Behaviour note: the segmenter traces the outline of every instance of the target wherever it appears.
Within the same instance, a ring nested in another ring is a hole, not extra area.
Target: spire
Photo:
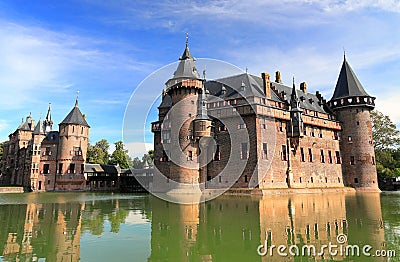
[[[288,126],[287,133],[289,137],[299,137],[303,136],[303,131],[304,125],[302,117],[302,111],[300,107],[300,103],[297,94],[294,77],[293,78],[293,84],[291,97],[290,102],[291,109],[290,110],[290,121]]]
[[[79,91],[80,90],[77,90],[76,95],[75,107],[78,107]]]
[[[169,86],[175,84],[180,80],[187,79],[196,79],[200,80],[200,75],[195,65],[195,58],[191,55],[188,44],[188,35],[186,35],[186,40],[185,49],[182,55],[179,59],[179,64],[175,72],[174,73],[173,78],[167,81],[167,86]]]
[[[53,122],[51,118],[51,103],[49,103],[47,114],[45,120],[43,122],[44,129],[46,133],[50,132],[52,130],[52,126]]]
[[[295,84],[295,80],[293,75],[293,83],[291,97],[290,103],[291,107],[291,111],[301,111],[299,103],[299,99],[298,98],[296,89]]]
[[[206,76],[206,70],[204,70],[203,73],[203,86],[201,90],[201,92],[198,97],[197,112],[197,114],[195,120],[210,120],[210,117],[208,116],[207,103],[206,92],[205,88]]]
[[[179,59],[180,60],[192,59],[195,60],[191,54],[189,49],[188,42],[188,33],[186,33],[186,42],[185,49],[182,55]]]

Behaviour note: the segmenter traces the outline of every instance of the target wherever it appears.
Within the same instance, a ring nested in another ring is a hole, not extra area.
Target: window
[[[348,143],[352,143],[352,137],[350,136],[348,136]]]
[[[335,152],[336,156],[335,159],[336,157],[336,164],[341,164],[341,160],[340,153],[341,152],[337,151]]]
[[[283,125],[282,121],[278,121],[278,130],[281,132],[283,132]]]
[[[332,154],[330,150],[328,152],[328,163],[331,164],[333,163],[332,156]]]
[[[308,148],[308,156],[309,162],[313,162],[313,160],[312,149],[310,148]]]
[[[354,156],[350,156],[350,163],[351,165],[355,165],[355,157]]]
[[[84,131],[84,127],[82,127],[81,129],[81,133],[82,135]]]
[[[376,157],[372,156],[372,165],[375,165],[375,158]]]
[[[219,183],[223,182],[222,181],[222,178],[220,174],[218,177]]]
[[[261,129],[266,129],[266,119],[264,118],[259,119],[261,120]]]
[[[311,129],[310,135],[313,137],[315,137],[315,129],[313,126]]]
[[[70,172],[68,173],[75,173],[76,172],[75,169],[75,163],[71,163],[68,171]]]
[[[307,130],[306,126],[304,126],[303,133],[304,136],[307,136]]]
[[[162,143],[170,143],[171,141],[170,136],[170,132],[162,132],[162,134],[163,138]]]
[[[304,148],[300,148],[300,160],[301,162],[305,162],[305,159]]]
[[[222,123],[219,127],[219,131],[227,131],[227,127],[224,125]]]
[[[246,174],[244,177],[245,182],[248,182],[248,176]]]
[[[311,177],[311,183],[315,182],[313,181],[313,177]]]
[[[358,177],[354,178],[354,183],[356,183],[357,185],[358,181],[358,178],[356,178]]]
[[[59,163],[58,169],[58,173],[61,174],[62,174],[63,170],[63,164],[61,163]]]
[[[248,159],[248,155],[249,156],[247,143],[242,143],[241,146],[241,159]]]
[[[262,154],[262,159],[268,159],[268,147],[267,143],[263,143]]]
[[[215,145],[215,151],[214,160],[217,161],[221,160],[221,156],[220,147],[219,145]]]
[[[169,161],[168,155],[166,151],[164,150],[163,149],[163,154],[161,158],[160,157],[160,162],[165,162]]]
[[[323,149],[320,150],[321,156],[320,155],[321,159],[320,158],[321,162],[321,163],[325,163],[325,158]]]
[[[322,128],[319,128],[319,138],[322,138],[323,136],[322,132]]]
[[[44,155],[51,155],[51,148],[50,147],[46,147],[45,150]]]
[[[333,139],[335,140],[339,140],[338,133],[337,131],[334,131]]]
[[[49,164],[44,164],[43,167],[43,173],[45,174],[49,174],[50,172],[49,168]]]
[[[238,129],[245,129],[246,128],[246,124],[244,123],[240,123],[242,124],[238,124]]]
[[[282,145],[282,149],[281,156],[282,161],[287,161],[287,150],[286,145]]]
[[[193,152],[192,151],[188,151],[188,156],[187,160],[190,161],[194,160],[193,159]]]
[[[81,172],[83,175],[84,171],[84,164],[81,164]]]
[[[76,156],[82,155],[81,148],[79,147],[74,147],[73,149],[75,157]]]

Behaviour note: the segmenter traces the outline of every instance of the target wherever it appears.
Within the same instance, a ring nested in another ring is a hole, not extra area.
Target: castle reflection
[[[152,223],[152,251],[148,261],[164,261],[166,257],[171,261],[301,261],[302,257],[289,256],[283,257],[278,255],[276,249],[272,256],[259,256],[256,250],[260,244],[292,246],[296,244],[300,248],[305,245],[315,245],[317,255],[312,260],[322,260],[379,261],[386,261],[382,259],[361,257],[346,257],[345,253],[331,256],[327,249],[322,256],[317,256],[323,245],[340,245],[337,240],[338,234],[345,234],[348,238],[348,244],[371,245],[373,250],[385,249],[384,231],[381,212],[380,194],[312,194],[310,195],[297,195],[254,197],[222,196],[212,201],[200,204],[184,205],[172,204],[152,197],[153,218]]]
[[[371,245],[374,249],[386,249],[384,230],[381,211],[381,200],[379,194],[323,194],[272,196],[257,197],[253,196],[222,196],[209,202],[184,205],[173,204],[150,196],[131,198],[117,197],[110,199],[90,195],[73,201],[66,196],[60,195],[52,196],[51,202],[43,198],[43,194],[30,194],[26,196],[25,204],[14,204],[0,205],[0,261],[80,261],[81,251],[86,246],[80,242],[83,234],[101,237],[106,230],[115,233],[117,238],[132,210],[139,212],[146,221],[151,221],[151,251],[147,256],[149,261],[296,261],[309,260],[304,257],[281,257],[275,252],[273,256],[261,256],[256,252],[259,244],[278,245],[296,245],[300,247],[312,244],[318,250],[329,242],[337,245],[337,235],[346,234],[349,244]],[[328,260],[367,261],[366,257],[348,257],[344,255],[330,256],[327,252],[322,256],[315,256],[312,260]],[[128,260],[123,254],[115,253],[116,261]],[[126,242],[126,250],[136,243]],[[368,258],[372,261],[385,261],[375,258]],[[102,240],[99,246],[108,244]]]

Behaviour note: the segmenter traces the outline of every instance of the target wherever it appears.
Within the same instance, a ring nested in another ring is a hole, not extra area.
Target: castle
[[[186,40],[186,46],[172,78],[167,81],[159,108],[159,119],[151,124],[154,135],[154,163],[159,175],[154,177],[154,191],[165,192],[188,189],[249,188],[269,189],[288,188],[334,188],[349,187],[365,191],[379,191],[378,186],[370,112],[374,107],[374,98],[366,92],[345,57],[340,72],[332,98],[327,102],[318,90],[315,94],[308,92],[306,82],[300,83],[300,89],[296,89],[294,78],[292,87],[282,84],[280,72],[276,72],[274,82],[268,73],[262,73],[260,77],[246,73],[206,81],[205,74],[201,77],[195,65],[195,60],[190,51]]]
[[[83,190],[86,186],[86,181],[84,175],[84,166],[87,152],[89,131],[90,127],[86,121],[85,117],[81,112],[78,106],[78,99],[76,99],[75,105],[66,117],[59,125],[58,131],[53,131],[50,104],[44,122],[40,119],[35,126],[35,120],[29,115],[12,134],[9,135],[9,141],[4,145],[3,149],[2,166],[0,180],[0,184],[7,185],[16,185],[23,186],[25,190],[42,191]]]

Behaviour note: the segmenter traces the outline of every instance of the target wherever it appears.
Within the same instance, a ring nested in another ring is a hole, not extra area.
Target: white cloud
[[[153,144],[152,143],[136,142],[125,143],[125,147],[128,151],[128,154],[132,157],[140,157],[147,153],[149,150],[153,150],[154,148]]]

